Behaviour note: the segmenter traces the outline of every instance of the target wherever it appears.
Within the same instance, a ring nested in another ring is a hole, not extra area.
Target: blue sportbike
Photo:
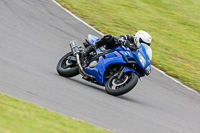
[[[133,50],[126,46],[127,45],[122,45],[116,44],[114,48],[106,50],[104,47],[101,47],[92,52],[87,56],[82,56],[84,49],[88,46],[99,40],[98,36],[88,35],[88,39],[82,46],[78,46],[76,41],[70,41],[71,52],[68,53],[61,58],[57,65],[57,71],[61,76],[68,77],[72,77],[81,74],[84,79],[90,82],[100,85],[105,86],[106,93],[116,96],[122,95],[128,92],[134,88],[138,81],[138,79],[146,75],[149,75],[151,71],[151,67],[152,51],[148,45],[144,44],[140,44],[139,48]]]

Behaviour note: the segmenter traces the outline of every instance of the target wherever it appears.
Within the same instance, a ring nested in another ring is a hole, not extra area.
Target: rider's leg
[[[114,40],[113,36],[109,35],[111,34],[105,34],[107,35],[103,35],[105,36],[103,37],[98,41],[87,47],[84,51],[84,56],[86,56],[90,53],[96,49],[101,47],[102,46],[107,45],[111,45],[109,44],[115,43]]]

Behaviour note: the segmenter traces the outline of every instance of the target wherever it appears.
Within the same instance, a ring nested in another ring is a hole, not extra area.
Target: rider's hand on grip
[[[125,40],[122,36],[119,40],[118,38],[118,43],[121,45],[126,45],[127,41],[128,40]]]

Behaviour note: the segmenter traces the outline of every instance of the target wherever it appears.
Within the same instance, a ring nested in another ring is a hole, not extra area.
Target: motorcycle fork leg
[[[124,69],[125,71],[125,66],[123,66],[118,74],[117,80],[118,78],[118,80],[121,79],[121,78],[123,74]]]

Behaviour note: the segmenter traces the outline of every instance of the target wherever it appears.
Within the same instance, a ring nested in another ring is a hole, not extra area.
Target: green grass
[[[13,98],[2,93],[0,93],[0,133],[112,133],[110,132],[95,126],[82,121],[78,120],[68,117],[65,116],[50,110],[43,108],[37,106],[24,101]]]
[[[100,31],[104,33],[110,33],[113,35],[130,34],[134,34],[140,29],[144,30],[148,32],[152,35],[153,40],[151,46],[153,50],[153,65],[160,69],[164,71],[168,74],[178,79],[186,85],[199,91],[200,91],[200,1],[196,0],[159,0],[161,1],[155,0],[57,0],[60,4],[67,8]]]

